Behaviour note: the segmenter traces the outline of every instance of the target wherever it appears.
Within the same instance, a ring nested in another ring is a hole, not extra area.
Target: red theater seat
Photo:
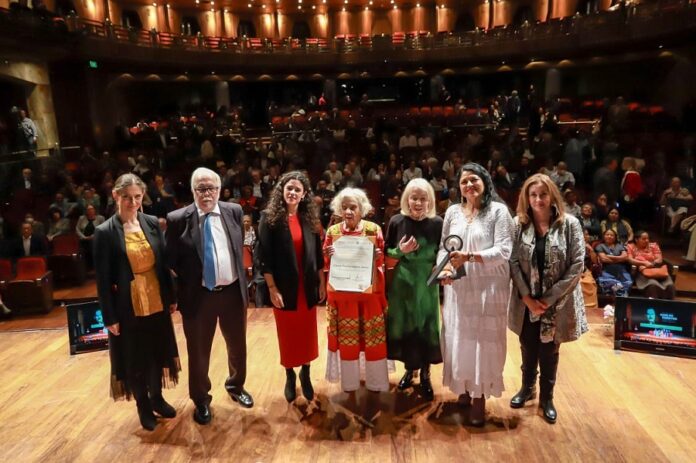
[[[79,285],[83,284],[86,278],[86,263],[84,258],[81,253],[79,239],[76,234],[57,235],[52,242],[52,253],[48,257],[48,267],[53,273],[56,284],[68,282]]]
[[[10,281],[3,281],[1,285],[6,305],[16,314],[39,312],[49,313],[53,306],[53,279],[52,272],[47,270],[46,260],[42,257],[25,257],[17,260],[17,276]]]

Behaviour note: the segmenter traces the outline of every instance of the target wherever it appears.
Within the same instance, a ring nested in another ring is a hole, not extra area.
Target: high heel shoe
[[[314,391],[313,387],[311,383],[310,372],[310,365],[303,365],[299,375],[303,396],[309,401],[313,400],[314,396]]]
[[[288,403],[290,403],[294,401],[296,397],[296,374],[292,368],[286,368],[286,382],[284,390],[284,395]]]

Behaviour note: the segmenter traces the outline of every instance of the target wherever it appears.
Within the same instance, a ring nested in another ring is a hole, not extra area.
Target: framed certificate
[[[375,268],[374,262],[375,244],[375,236],[341,236],[336,238],[333,244],[335,251],[331,259],[328,282],[328,290],[333,291],[366,293],[372,293]]]

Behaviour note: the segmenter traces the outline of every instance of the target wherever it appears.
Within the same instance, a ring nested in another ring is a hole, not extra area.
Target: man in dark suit
[[[193,173],[190,181],[195,203],[167,215],[166,246],[169,266],[176,275],[178,308],[182,314],[184,331],[186,337],[189,361],[189,394],[195,405],[194,420],[201,424],[208,424],[212,418],[210,403],[213,397],[209,394],[211,385],[208,373],[212,343],[218,319],[227,347],[229,375],[224,385],[232,399],[247,408],[253,407],[253,398],[243,387],[246,376],[246,308],[248,303],[247,286],[243,261],[242,208],[236,204],[219,202],[221,179],[214,171],[206,168],[198,168]]]
[[[21,229],[21,236],[18,240],[15,246],[15,257],[40,256],[46,256],[48,253],[48,249],[45,237],[34,234],[32,224],[28,222],[23,222]]]

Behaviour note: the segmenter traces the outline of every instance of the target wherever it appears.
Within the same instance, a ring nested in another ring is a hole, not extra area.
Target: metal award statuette
[[[445,267],[450,260],[449,253],[463,249],[463,240],[457,235],[449,235],[444,240],[443,244],[448,253],[445,257],[437,266],[426,282],[430,286],[438,279],[438,275],[442,272]],[[452,277],[452,279],[457,279],[465,276],[464,266],[461,266]]]

